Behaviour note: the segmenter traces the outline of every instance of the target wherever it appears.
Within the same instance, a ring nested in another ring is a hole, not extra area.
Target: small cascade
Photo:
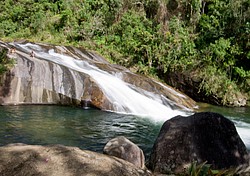
[[[0,41],[0,47],[15,49],[15,54],[9,53],[9,57],[17,59],[17,66],[12,70],[13,74],[5,75],[7,79],[7,87],[0,87],[9,91],[8,93],[0,94],[0,102],[7,105],[10,104],[57,104],[66,99],[79,101],[86,106],[93,105],[99,108],[96,104],[92,104],[94,100],[88,97],[85,100],[85,89],[92,85],[91,90],[95,86],[99,87],[90,91],[100,91],[108,101],[100,109],[113,112],[127,114],[131,114],[149,118],[155,121],[159,121],[163,122],[177,115],[189,115],[193,112],[187,107],[193,108],[196,104],[191,102],[188,107],[186,101],[190,100],[183,94],[161,83],[151,80],[150,83],[146,82],[140,82],[141,77],[125,77],[121,67],[112,69],[113,65],[109,64],[99,56],[88,52],[84,52],[80,49],[29,43],[10,43],[6,44]],[[249,130],[250,126],[249,123],[241,123],[236,119],[234,122],[241,137],[249,149],[250,143]],[[160,85],[160,87],[149,86],[151,83]],[[146,85],[147,89],[141,86],[142,84]],[[100,67],[103,63],[106,67]],[[166,92],[171,93],[168,97]],[[161,89],[165,91],[157,91]],[[182,99],[185,103],[181,103]]]
[[[11,44],[25,55],[32,53],[32,57],[34,57],[42,60],[46,60],[63,66],[75,71],[83,73],[89,75],[99,86],[110,102],[112,102],[112,109],[109,110],[119,113],[131,114],[143,116],[148,116],[152,117],[156,120],[165,120],[177,115],[185,115],[186,113],[182,111],[172,108],[172,103],[170,99],[166,101],[166,97],[163,101],[162,95],[158,95],[152,92],[146,91],[135,87],[135,86],[125,82],[120,78],[119,74],[112,74],[102,70],[97,67],[92,63],[90,63],[86,60],[90,60],[86,54],[80,53],[80,51],[77,51],[78,55],[70,54],[65,47],[60,47],[58,46],[52,49],[47,47],[43,47],[39,45],[28,43],[24,44],[16,43]],[[82,60],[81,57],[85,57],[85,60]]]

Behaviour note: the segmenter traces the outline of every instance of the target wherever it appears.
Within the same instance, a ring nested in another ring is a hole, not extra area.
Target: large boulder
[[[128,162],[118,158],[85,150],[81,150],[75,147],[69,147],[58,145],[51,146],[47,146],[27,145],[21,144],[19,145],[16,144],[7,146],[0,147],[0,176],[25,176],[29,175],[44,176],[78,176],[82,175],[95,176],[148,176],[152,175],[149,171],[141,169]]]
[[[69,47],[48,45],[44,44],[37,44],[26,42],[21,42],[5,43],[0,41],[0,49],[10,50],[6,57],[14,59],[16,63],[11,70],[0,76],[0,105],[19,104],[73,104],[85,106],[93,106],[102,110],[132,113],[134,108],[127,107],[134,102],[129,99],[130,97],[121,92],[124,88],[135,93],[139,93],[147,96],[152,95],[148,98],[153,99],[158,96],[158,101],[162,101],[162,104],[174,108],[185,109],[187,108],[192,109],[197,105],[192,99],[168,86],[152,80],[148,78],[134,74],[123,67],[108,63],[106,60],[93,52],[86,51],[82,48]],[[128,101],[123,99],[129,97]]]
[[[245,146],[238,134],[234,125],[230,120],[217,113],[205,112],[201,112],[187,117],[177,116],[169,120],[164,123],[158,136],[155,142],[150,156],[148,168],[155,172],[163,173],[176,172],[174,173],[182,172],[188,165],[194,161],[200,163],[207,162],[208,164],[212,164],[212,168],[217,169],[222,169],[239,166],[246,163],[248,154]]]
[[[105,155],[106,154],[120,158],[132,163],[136,166],[140,168],[144,168],[145,166],[145,158],[142,150],[135,144],[123,136],[120,136],[110,140],[105,146],[103,151]]]

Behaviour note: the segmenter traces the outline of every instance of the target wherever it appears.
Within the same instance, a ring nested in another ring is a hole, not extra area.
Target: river
[[[111,139],[117,136],[123,135],[135,143],[142,148],[147,158],[149,155],[154,142],[164,121],[162,120],[155,120],[155,118],[145,117],[107,112],[94,109],[83,109],[74,107],[64,106],[31,105],[30,105],[23,106],[0,106],[0,146],[1,146],[11,143],[20,143],[46,145],[51,144],[61,144],[69,146],[76,146],[80,148],[98,152],[102,152],[104,145]],[[250,108],[229,108],[206,105],[207,106],[201,105],[201,111],[207,111],[218,112],[233,120],[237,127],[237,129],[247,148],[250,149]]]

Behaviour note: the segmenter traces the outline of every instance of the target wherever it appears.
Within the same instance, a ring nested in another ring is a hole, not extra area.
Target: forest
[[[0,4],[0,40],[6,41],[25,40],[61,45],[71,45],[88,49],[97,52],[113,63],[124,66],[137,73],[152,77],[173,86],[198,101],[227,106],[240,106],[239,100],[250,101],[250,0],[73,0],[2,0]],[[9,66],[4,57],[0,56],[0,73],[6,69],[5,64]]]

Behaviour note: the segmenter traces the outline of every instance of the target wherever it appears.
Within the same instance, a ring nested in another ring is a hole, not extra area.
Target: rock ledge
[[[11,144],[0,148],[0,176],[12,176],[16,175],[23,176],[31,175],[56,176],[60,175],[69,176],[79,175],[98,176],[132,176],[148,176],[152,175],[149,171],[138,168],[132,164],[128,162],[118,158],[102,154],[80,149],[76,147],[68,147],[60,145],[43,146],[35,145],[15,144]]]

